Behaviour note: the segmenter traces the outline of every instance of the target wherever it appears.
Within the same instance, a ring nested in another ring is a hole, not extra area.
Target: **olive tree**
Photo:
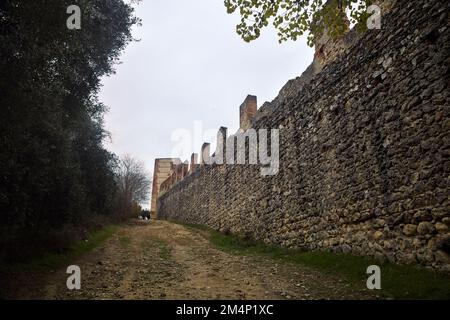
[[[119,194],[119,209],[121,214],[126,215],[130,214],[134,205],[141,204],[149,199],[151,184],[152,181],[149,174],[146,172],[144,163],[129,155],[124,155],[119,161],[117,172],[117,182]]]
[[[244,41],[249,42],[258,38],[262,29],[272,23],[278,33],[280,43],[287,40],[295,40],[306,33],[308,36],[308,45],[313,46],[315,38],[322,36],[325,29],[330,37],[336,37],[343,34],[348,28],[348,22],[357,25],[358,30],[365,30],[366,24],[361,22],[366,21],[368,16],[367,12],[367,8],[372,4],[373,0],[258,0],[223,0],[229,14],[238,12],[241,18],[240,22],[236,27],[237,33],[241,36]]]

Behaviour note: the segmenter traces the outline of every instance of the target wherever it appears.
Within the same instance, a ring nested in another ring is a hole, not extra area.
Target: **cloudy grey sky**
[[[306,39],[279,44],[275,30],[266,28],[260,38],[250,43],[245,43],[235,32],[235,26],[239,19],[237,15],[228,15],[222,0],[144,0],[136,7],[136,15],[143,20],[143,25],[134,29],[134,37],[142,40],[128,45],[121,58],[121,64],[117,66],[115,75],[104,79],[100,98],[110,109],[106,117],[106,128],[111,132],[112,141],[106,146],[118,155],[129,153],[144,161],[147,169],[153,171],[154,158],[172,156],[175,149],[179,150],[180,141],[171,141],[180,134],[187,136],[194,128],[215,131],[222,125],[232,130],[238,127],[238,108],[248,93],[258,96],[258,107],[265,101],[272,100],[287,81],[301,74],[312,61],[314,51],[306,45]],[[199,151],[204,138],[197,136],[185,137],[184,146],[184,155]]]

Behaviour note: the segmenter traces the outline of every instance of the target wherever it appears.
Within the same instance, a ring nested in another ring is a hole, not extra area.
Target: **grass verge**
[[[70,263],[74,260],[82,255],[91,251],[95,248],[101,245],[118,230],[116,225],[108,225],[90,234],[87,240],[77,242],[68,249],[61,253],[47,253],[26,263],[22,263],[11,265],[2,266],[3,271],[15,271],[13,272],[32,270],[30,271],[46,270],[50,268],[55,268]]]
[[[450,275],[437,272],[417,266],[396,265],[388,263],[381,263],[374,259],[346,254],[338,254],[327,252],[302,251],[267,245],[263,243],[247,239],[234,235],[227,235],[211,229],[202,225],[184,224],[188,228],[200,230],[207,235],[211,243],[221,250],[234,254],[249,255],[263,255],[273,259],[312,267],[332,275],[341,275],[347,278],[354,286],[365,287],[368,276],[365,271],[369,265],[378,265],[381,269],[381,289],[379,293],[382,298],[399,299],[450,299]]]

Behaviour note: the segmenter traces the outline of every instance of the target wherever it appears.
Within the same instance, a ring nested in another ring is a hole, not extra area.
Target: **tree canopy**
[[[365,29],[366,24],[360,23],[367,19],[368,15],[366,11],[368,7],[372,4],[372,0],[257,0],[224,0],[225,5],[228,13],[239,13],[241,18],[240,22],[236,27],[237,33],[241,36],[244,41],[249,42],[256,39],[260,36],[262,29],[271,23],[277,31],[279,38],[279,42],[290,40],[296,40],[302,35],[307,34],[308,44],[312,47],[316,38],[321,36],[325,29],[330,37],[336,37],[343,34],[348,28],[346,19],[352,24],[356,24],[359,29]]]
[[[94,214],[111,215],[116,190],[115,171],[116,157],[103,147],[103,141],[108,135],[103,126],[103,116],[106,108],[97,98],[101,77],[111,74],[122,50],[132,40],[131,27],[140,21],[133,15],[133,8],[122,0],[80,0],[75,2],[81,9],[81,30],[69,30],[66,25],[67,9],[75,1],[65,0],[35,0],[31,1],[13,0],[0,1],[0,105],[1,109],[0,130],[0,245],[22,234],[37,234],[66,223],[75,223],[84,215]]]
[[[146,172],[144,163],[129,155],[125,155],[120,158],[120,160],[116,170],[116,176],[119,194],[118,195],[119,204],[118,209],[123,215],[126,215],[133,211],[133,206],[135,207],[139,204],[144,202],[149,199],[151,184],[152,181],[149,174]]]

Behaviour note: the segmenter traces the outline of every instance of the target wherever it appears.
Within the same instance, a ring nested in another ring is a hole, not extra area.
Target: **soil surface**
[[[169,222],[160,220],[147,223],[142,221],[120,226],[118,231],[101,246],[72,262],[81,268],[81,290],[68,290],[66,284],[67,277],[66,268],[39,273],[23,272],[15,276],[13,289],[6,298],[33,299],[365,299],[376,298],[375,294],[365,288],[363,283],[358,291],[347,280],[306,267],[279,261],[263,256],[235,255],[221,251],[213,246],[207,238],[205,232]]]

